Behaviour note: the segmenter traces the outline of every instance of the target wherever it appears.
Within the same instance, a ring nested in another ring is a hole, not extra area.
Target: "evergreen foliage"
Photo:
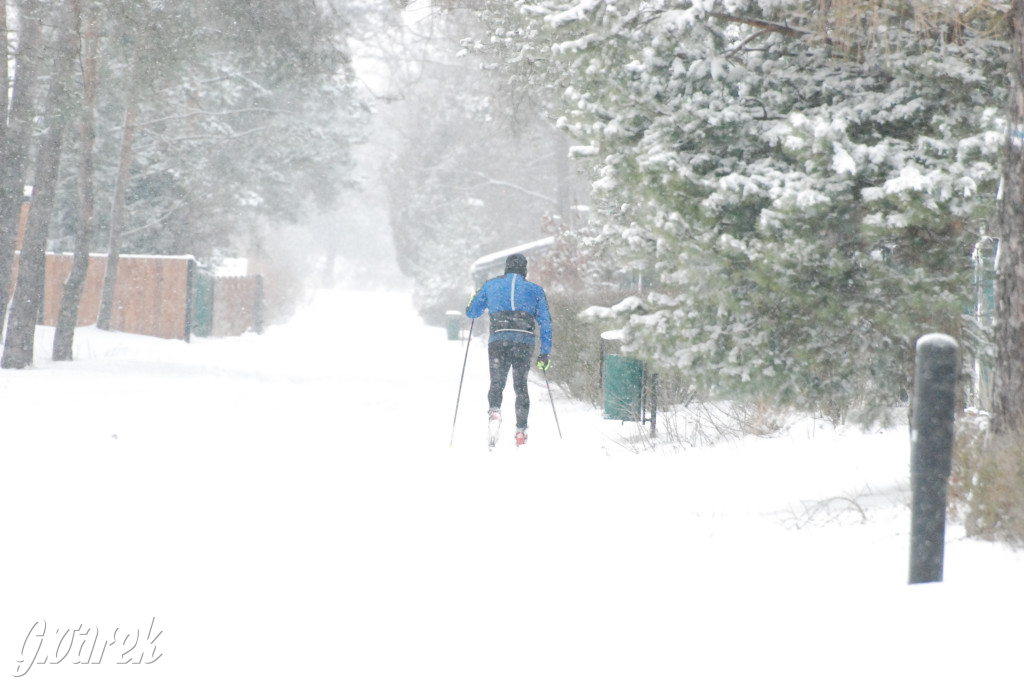
[[[706,396],[761,400],[823,413],[840,422],[852,411],[871,413],[898,401],[908,388],[914,341],[925,332],[940,331],[970,342],[981,339],[964,313],[973,310],[971,250],[985,232],[997,193],[1003,124],[1006,46],[996,14],[982,6],[961,14],[902,2],[834,3],[829,11],[811,0],[662,0],[624,4],[608,0],[520,2],[515,13],[495,9],[493,33],[514,79],[560,85],[563,105],[560,125],[580,143],[573,151],[588,162],[605,231],[622,263],[642,267],[655,281],[642,313],[633,315],[626,327],[628,348],[660,367],[682,370]]]

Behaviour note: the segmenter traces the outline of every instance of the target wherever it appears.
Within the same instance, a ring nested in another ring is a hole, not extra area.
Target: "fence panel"
[[[72,268],[72,256],[68,254],[46,254],[46,274],[42,321],[46,326],[56,326],[58,317],[63,286]],[[96,323],[98,315],[99,299],[105,268],[105,258],[101,256],[90,256],[87,270],[87,274],[79,307],[77,322],[77,326],[88,326]]]
[[[215,279],[214,291],[213,320],[211,331],[212,336],[233,336],[240,335],[248,331],[260,331],[262,315],[262,279],[260,275],[235,277],[219,277]]]
[[[190,256],[144,256],[124,255],[119,258],[111,326],[113,330],[168,338],[187,339],[194,324],[196,335],[233,336],[250,331],[261,332],[263,323],[263,275],[208,278],[209,284],[191,283],[190,271],[194,273],[194,259]],[[45,290],[41,324],[56,326],[63,287],[72,267],[72,256],[68,254],[47,254]],[[107,259],[105,255],[91,255],[78,314],[78,326],[90,326],[97,322]],[[16,283],[18,264],[16,259],[11,283]],[[203,301],[192,304],[192,297]]]
[[[164,338],[186,338],[189,290],[189,257],[165,256],[156,257],[126,256],[119,259],[117,280],[110,328],[123,332],[154,335]]]
[[[189,284],[189,266],[193,261],[192,256],[138,256],[127,255],[119,257],[117,282],[111,319],[111,330],[169,338],[185,339],[188,332]],[[71,269],[72,256],[65,254],[47,254],[45,291],[41,323],[48,326],[56,326],[64,284]],[[91,255],[77,321],[78,327],[96,324],[106,266],[106,255]],[[14,281],[17,276],[17,260],[14,267]]]

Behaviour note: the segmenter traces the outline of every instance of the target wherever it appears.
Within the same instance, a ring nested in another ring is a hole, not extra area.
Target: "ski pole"
[[[544,376],[553,412],[560,440],[563,437],[561,432],[554,401],[553,396],[547,374],[546,369],[544,372]]]
[[[458,390],[457,398],[455,406],[455,414],[453,420],[453,424],[450,442],[450,447],[453,446],[455,429],[461,394],[469,349],[475,319],[471,319],[471,322],[467,337],[467,343]]]

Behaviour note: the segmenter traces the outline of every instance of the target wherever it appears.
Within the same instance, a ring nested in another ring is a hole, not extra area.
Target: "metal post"
[[[951,469],[955,406],[955,391],[958,363],[958,346],[953,338],[941,334],[928,334],[917,341],[913,415],[911,431],[911,473],[912,503],[910,584],[942,581],[948,482]]]
[[[658,394],[658,376],[656,372],[651,375],[651,396],[650,405],[651,409],[650,420],[651,424],[650,431],[650,438],[652,439],[656,438],[657,432],[657,416]]]
[[[640,399],[640,409],[639,420],[641,424],[641,432],[647,421],[648,381],[647,365],[645,363],[641,363],[641,376]]]

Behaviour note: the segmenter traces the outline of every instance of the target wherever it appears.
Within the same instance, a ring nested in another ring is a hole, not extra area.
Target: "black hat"
[[[505,274],[515,273],[525,278],[527,274],[527,259],[524,255],[516,253],[506,257]]]

